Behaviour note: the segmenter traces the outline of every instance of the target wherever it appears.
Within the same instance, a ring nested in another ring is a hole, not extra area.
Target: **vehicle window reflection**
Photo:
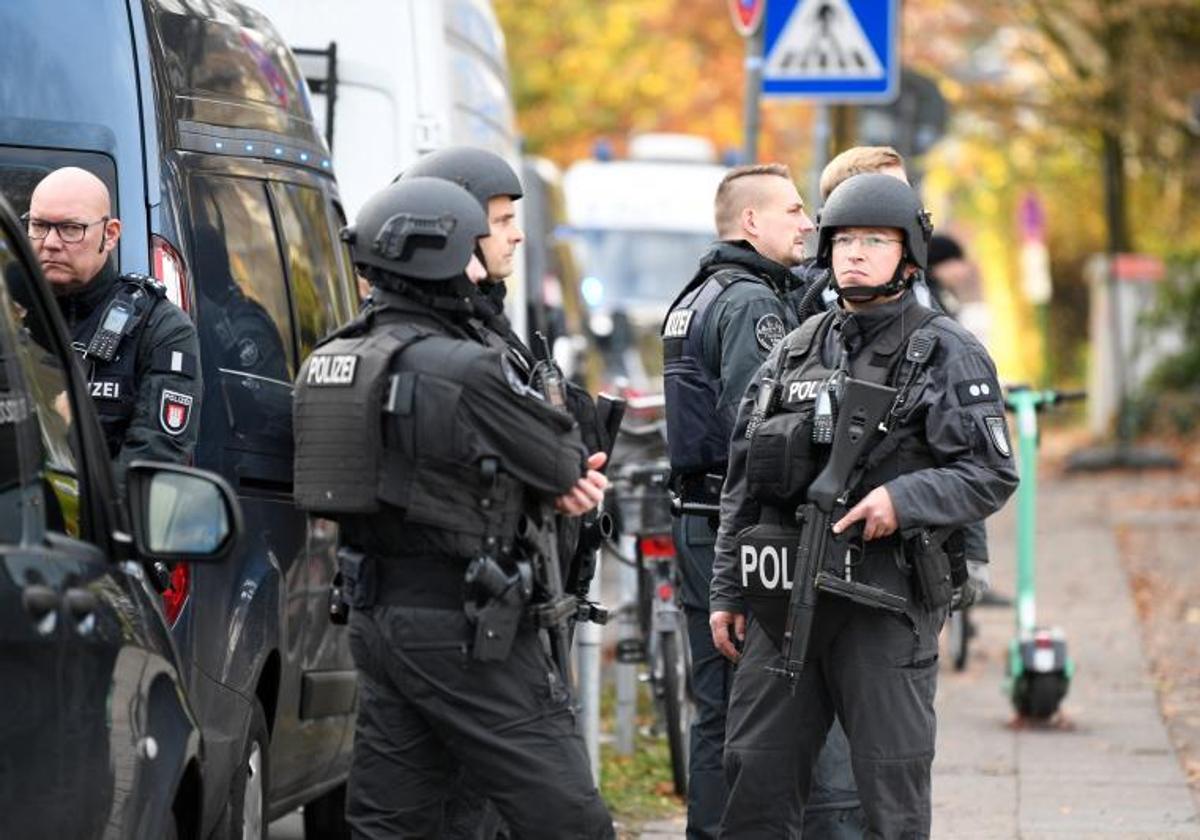
[[[19,260],[12,244],[0,235],[0,274],[5,279],[0,291],[0,372],[0,457],[6,465],[0,469],[0,488],[6,508],[12,498],[44,511],[44,518],[25,520],[41,528],[80,537],[80,487],[77,464],[78,441],[68,387],[68,375],[62,359],[52,350],[49,321],[34,305],[30,287],[32,279]],[[24,541],[40,541],[41,533],[25,533]],[[6,541],[17,537],[12,533],[0,534]],[[10,531],[17,526],[8,523]]]
[[[193,179],[193,205],[200,219],[195,228],[195,260],[203,354],[217,353],[217,367],[290,383],[295,374],[287,296],[277,241],[264,184],[254,180],[204,176]]]

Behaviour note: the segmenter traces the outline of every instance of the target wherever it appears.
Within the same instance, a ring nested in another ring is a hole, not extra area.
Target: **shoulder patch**
[[[696,310],[688,309],[678,309],[669,313],[665,322],[662,334],[662,338],[686,338]]]
[[[311,386],[323,387],[328,386],[348,386],[353,384],[357,365],[358,357],[351,354],[314,354],[310,358],[304,384]]]
[[[985,402],[999,402],[1002,398],[1001,390],[995,379],[985,378],[966,380],[954,386],[960,405],[965,406]]]
[[[1011,447],[1009,443],[1006,423],[1003,416],[988,416],[984,419],[992,444],[1001,456],[1007,458],[1011,457]]]
[[[760,348],[769,353],[785,337],[786,331],[782,320],[776,313],[769,313],[760,317],[755,325],[755,336]]]
[[[183,433],[189,424],[194,401],[191,395],[167,389],[162,389],[160,403],[160,426],[170,435],[177,436]]]

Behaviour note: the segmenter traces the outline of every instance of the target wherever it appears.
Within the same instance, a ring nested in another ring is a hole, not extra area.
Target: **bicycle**
[[[659,460],[647,464],[623,466],[614,472],[612,481],[619,521],[611,530],[604,549],[614,559],[637,570],[636,601],[618,606],[618,613],[634,611],[638,636],[617,641],[617,661],[625,664],[638,663],[647,666],[641,677],[649,686],[657,714],[653,731],[666,733],[671,763],[673,786],[677,795],[686,796],[687,787],[690,729],[694,705],[686,619],[679,603],[679,572],[671,528],[667,482],[669,468],[665,461]],[[635,553],[627,557],[616,543],[622,525],[629,525]]]

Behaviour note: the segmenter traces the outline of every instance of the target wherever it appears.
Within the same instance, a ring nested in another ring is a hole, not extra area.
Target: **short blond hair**
[[[904,159],[894,148],[887,146],[857,146],[844,151],[833,158],[824,168],[820,178],[819,187],[823,201],[844,181],[855,175],[866,173],[874,173],[886,168],[895,167],[904,168]]]
[[[729,170],[719,184],[714,201],[715,224],[719,238],[724,239],[730,238],[739,224],[742,211],[756,201],[760,195],[760,191],[753,188],[753,176],[773,176],[783,178],[791,182],[792,178],[789,166],[779,163],[740,165]]]

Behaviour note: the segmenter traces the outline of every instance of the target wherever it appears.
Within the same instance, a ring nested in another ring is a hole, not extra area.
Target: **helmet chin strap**
[[[900,293],[911,285],[910,280],[904,274],[905,260],[900,260],[892,276],[887,283],[879,286],[843,286],[839,284],[835,276],[831,274],[832,286],[840,299],[855,303],[864,303],[882,297],[889,297]]]

